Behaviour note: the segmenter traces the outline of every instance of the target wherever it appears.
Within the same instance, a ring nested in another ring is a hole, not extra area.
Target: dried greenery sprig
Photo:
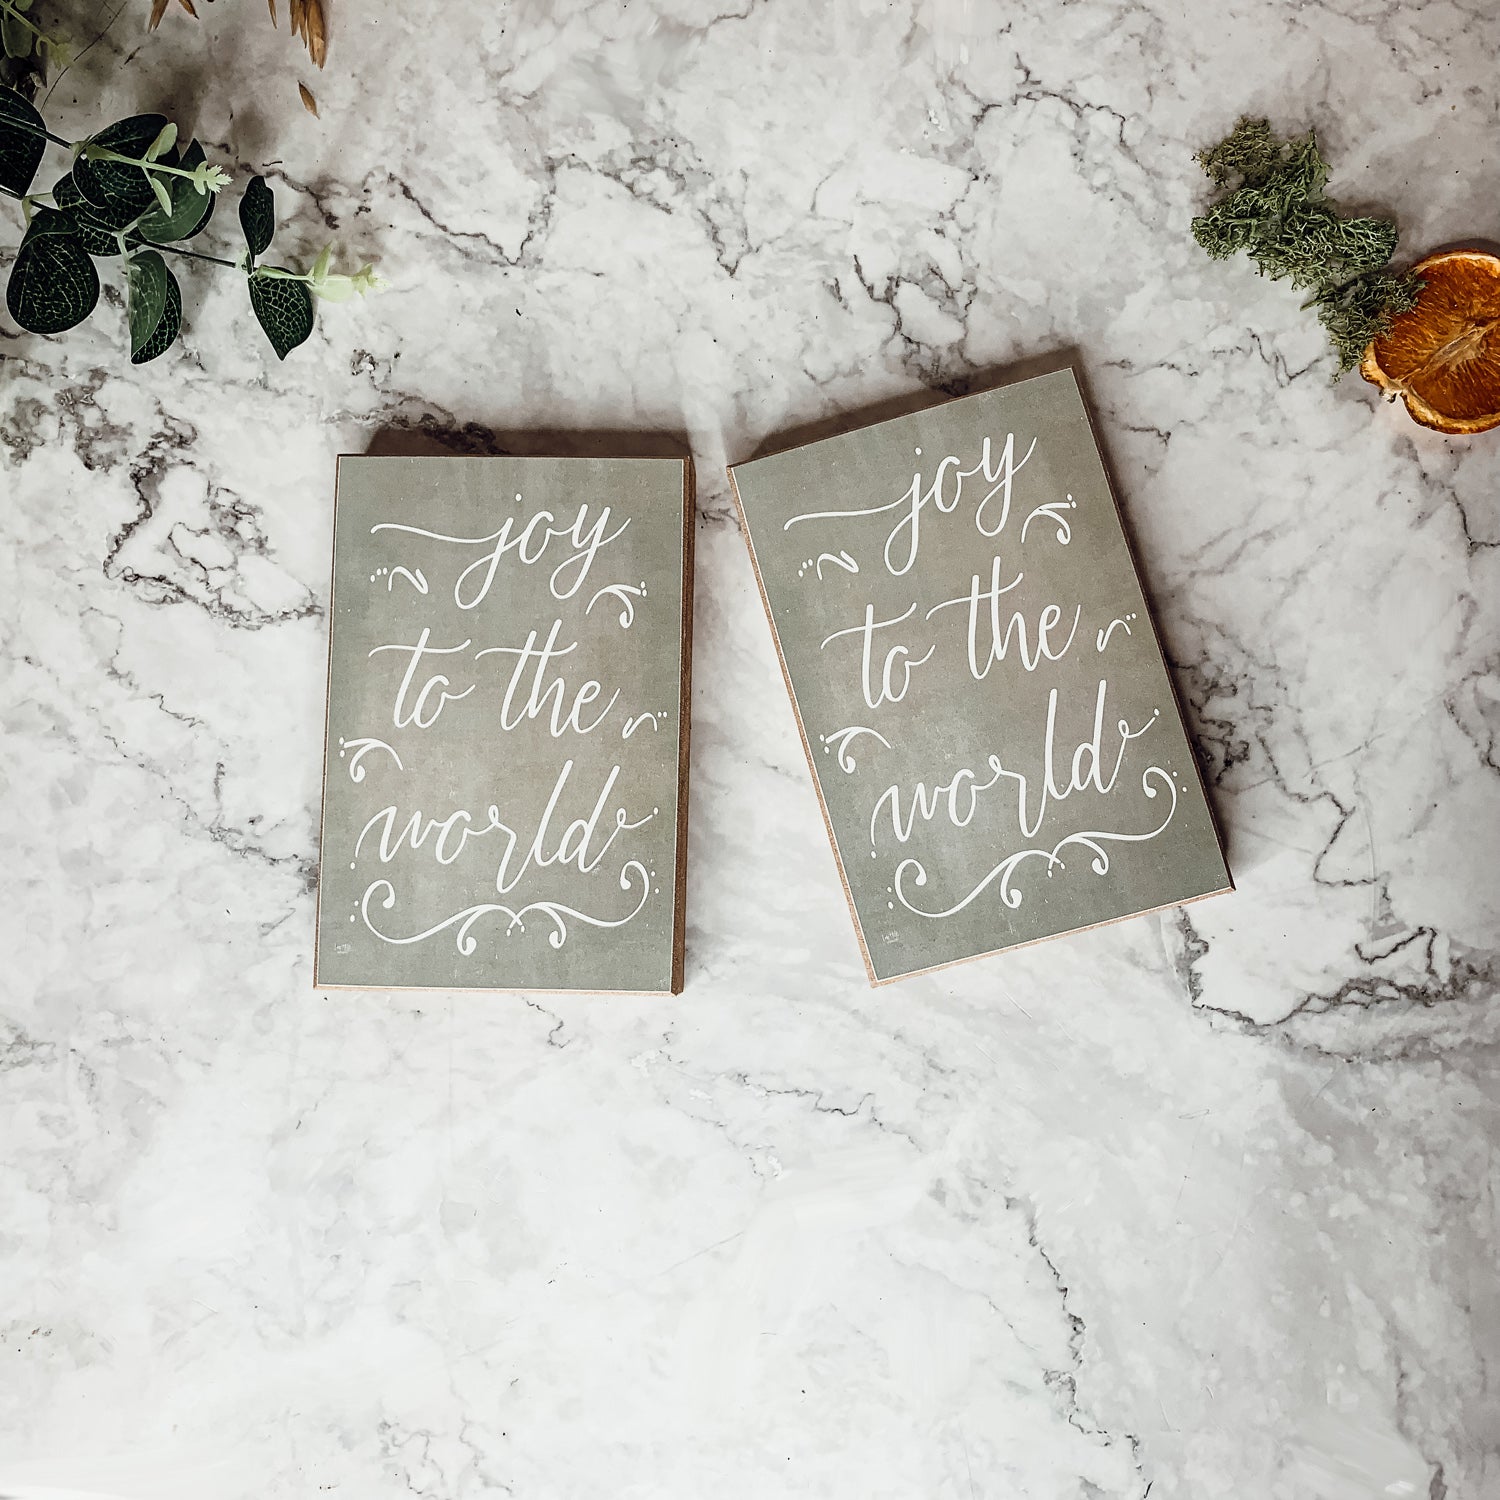
[[[208,162],[197,140],[178,152],[176,126],[161,115],[141,115],[119,120],[83,140],[69,141],[48,131],[40,113],[16,91],[0,87],[0,194],[19,201],[26,226],[7,285],[6,304],[14,320],[29,332],[59,334],[84,320],[99,303],[100,285],[94,259],[121,258],[133,364],[156,358],[175,342],[182,324],[182,293],[161,252],[223,266],[243,274],[254,315],[280,358],[307,339],[314,325],[314,299],[343,300],[384,286],[369,266],[348,274],[331,271],[328,250],[306,272],[258,263],[273,240],[276,224],[273,192],[259,175],[248,184],[238,210],[245,248],[232,260],[184,247],[210,223],[217,195],[231,179]],[[71,153],[72,167],[47,193],[30,190],[49,144]]]
[[[1387,331],[1394,316],[1413,307],[1423,284],[1416,278],[1388,269],[1399,235],[1393,222],[1371,217],[1344,217],[1323,192],[1329,171],[1313,133],[1286,139],[1274,135],[1267,120],[1246,118],[1220,143],[1199,153],[1196,159],[1222,194],[1191,226],[1196,241],[1216,260],[1244,251],[1265,277],[1284,279],[1312,294],[1304,305],[1315,308],[1339,359],[1336,377],[1357,366],[1370,341]]]
[[[292,35],[302,41],[313,64],[321,70],[325,65],[327,52],[327,26],[323,0],[288,0],[289,18]],[[149,29],[156,29],[171,4],[171,0],[153,0],[149,20]],[[315,115],[319,114],[316,102],[306,85],[298,82],[299,94],[306,110]],[[199,16],[193,0],[176,0],[181,8],[195,19]],[[267,0],[273,26],[279,26],[276,0]]]
[[[288,0],[290,23],[293,35],[301,38],[314,65],[323,69],[326,59],[326,20],[322,0]],[[277,23],[276,0],[268,0],[273,25]]]
[[[322,69],[326,60],[326,18],[322,0],[288,0],[292,34],[302,40],[314,65]],[[148,26],[153,30],[160,24],[172,0],[153,0]],[[192,0],[177,0],[182,9],[195,19],[199,15]],[[279,25],[276,0],[268,0],[271,21],[273,25]]]

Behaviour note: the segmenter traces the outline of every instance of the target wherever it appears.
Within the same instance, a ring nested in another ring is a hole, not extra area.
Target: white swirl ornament
[[[371,908],[377,902],[382,911],[391,911],[397,902],[393,883],[383,878],[370,884],[360,902],[360,914],[367,929],[379,940],[394,945],[409,945],[422,942],[449,929],[454,929],[456,950],[462,957],[472,956],[478,945],[471,930],[485,916],[505,917],[504,933],[526,930],[525,918],[535,913],[554,923],[547,942],[555,950],[561,949],[569,936],[569,920],[592,928],[607,929],[623,927],[640,914],[651,894],[650,874],[638,860],[627,861],[620,874],[620,889],[630,894],[638,880],[641,892],[634,908],[624,916],[614,919],[587,913],[557,902],[537,901],[517,909],[501,903],[482,903],[461,910],[423,931],[400,937],[380,930],[371,919]]]
[[[347,741],[341,736],[339,740],[341,759],[353,752],[348,767],[350,779],[355,783],[363,783],[367,773],[361,762],[367,755],[375,751],[382,751],[389,755],[395,763],[398,770],[405,770],[397,752],[388,743],[376,738],[363,738]]]

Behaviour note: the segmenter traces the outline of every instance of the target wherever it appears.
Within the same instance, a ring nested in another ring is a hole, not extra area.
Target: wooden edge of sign
[[[552,997],[649,999],[666,998],[681,992],[663,989],[635,989],[631,990],[585,989],[509,988],[491,986],[455,986],[409,985],[387,986],[339,983],[318,985],[320,991],[344,993],[360,993],[386,995],[413,994],[441,994],[466,996],[512,996],[519,999],[538,995]]]
[[[1204,778],[1195,736],[1190,730],[1180,694],[1163,642],[1152,599],[1148,594],[1134,543],[1092,408],[1076,371],[1072,369],[1074,387],[1097,454],[1131,571],[1144,604],[1158,658],[1161,663],[1182,736],[1191,754],[1191,761],[1203,803],[1208,812],[1210,828],[1214,836],[1227,883],[1225,887],[1187,899],[1194,901],[1217,895],[1234,893],[1236,889],[1218,814]]]
[[[337,571],[338,507],[339,482],[344,454],[336,457],[334,496],[330,545],[330,581],[328,597],[328,635],[324,701],[325,726],[323,763],[320,778],[320,794],[317,879],[315,906],[312,985],[314,989],[329,988],[319,983],[319,967],[322,950],[322,933],[321,912],[323,892],[322,867],[325,849],[326,820],[328,800],[328,774],[331,728],[331,699],[333,660],[333,634],[335,619],[334,593]]]
[[[695,475],[691,457],[682,460],[683,549],[682,554],[681,620],[677,819],[673,913],[673,945],[670,994],[681,994],[685,984],[685,965],[690,751],[692,698],[692,644],[693,636],[696,524]]]
[[[691,698],[691,676],[696,528],[695,475],[691,457],[681,458],[683,527],[677,817],[674,877],[671,968],[668,989],[514,989],[491,986],[439,986],[330,984],[320,982],[322,878],[331,728],[331,696],[333,661],[334,594],[337,573],[338,503],[339,477],[344,458],[371,455],[339,455],[336,460],[332,534],[330,546],[329,629],[324,701],[325,726],[318,845],[318,876],[315,904],[312,988],[339,992],[584,995],[655,998],[682,994],[685,982],[685,958]],[[463,459],[468,455],[433,455]]]
[[[815,760],[759,563],[733,466],[728,466],[726,470],[759,593],[770,629],[775,650],[812,780],[813,787],[829,840],[839,878],[849,910],[869,983],[873,987],[883,982],[876,977],[832,821],[824,798]]]

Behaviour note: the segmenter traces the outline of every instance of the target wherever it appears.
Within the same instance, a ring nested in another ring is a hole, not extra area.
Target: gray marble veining
[[[1499,1493],[1496,982],[1500,967],[1500,524],[1496,441],[1426,433],[1353,378],[1332,386],[1319,330],[1288,290],[1202,256],[1186,229],[1205,187],[1191,155],[1248,110],[1321,130],[1342,199],[1395,213],[1410,254],[1500,232],[1494,13],[1482,4],[752,1],[412,6],[335,4],[319,122],[297,107],[289,45],[254,4],[173,16],[150,39],[134,2],[52,99],[66,130],[99,86],[116,112],[168,105],[239,173],[263,169],[279,195],[285,256],[376,257],[393,290],[360,306],[326,308],[313,341],[278,367],[231,276],[185,276],[185,345],[145,371],[130,368],[118,308],[56,342],[0,330],[5,513],[0,579],[7,981],[0,1016],[0,1493],[183,1497],[1070,1497],[1487,1498]],[[1238,895],[869,991],[722,473],[769,436],[940,388],[956,393],[1070,350],[1085,381],[1227,842]],[[320,994],[310,986],[333,458],[418,432],[460,451],[635,451],[655,433],[692,445],[700,494],[687,994],[670,1000]]]

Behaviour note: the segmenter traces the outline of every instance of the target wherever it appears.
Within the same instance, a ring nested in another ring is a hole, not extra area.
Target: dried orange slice
[[[1425,285],[1412,309],[1395,317],[1389,331],[1369,344],[1360,367],[1362,376],[1380,387],[1389,400],[1401,396],[1411,417],[1420,424],[1448,434],[1474,434],[1500,425],[1500,258],[1483,252],[1462,250],[1430,256],[1412,269]]]

